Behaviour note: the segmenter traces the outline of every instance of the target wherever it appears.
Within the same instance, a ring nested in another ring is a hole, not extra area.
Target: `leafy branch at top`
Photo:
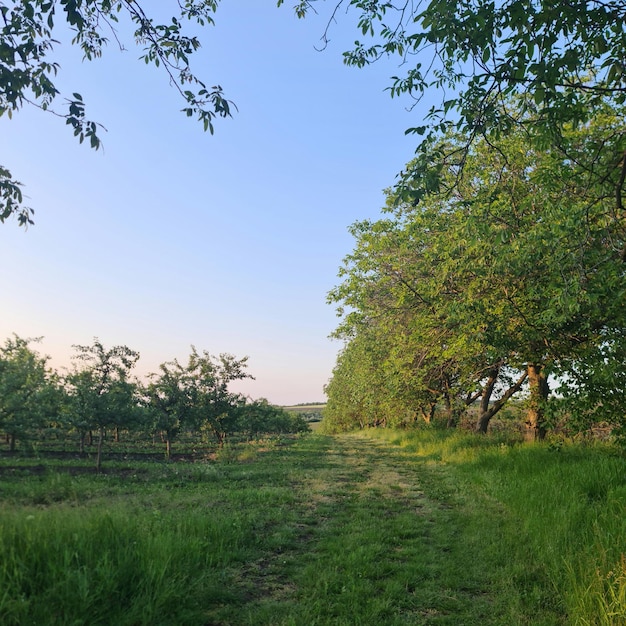
[[[66,101],[67,108],[63,113],[53,109],[52,105],[61,94],[54,83],[61,66],[51,58],[59,41],[54,37],[64,23],[73,31],[72,43],[81,49],[85,60],[100,57],[111,37],[124,49],[117,27],[123,16],[133,24],[135,44],[143,47],[142,61],[164,69],[170,82],[185,101],[184,113],[199,120],[205,129],[213,134],[215,117],[230,117],[233,104],[225,98],[219,85],[208,87],[191,71],[190,57],[200,46],[199,38],[186,34],[184,22],[194,22],[201,26],[212,25],[219,0],[177,0],[175,14],[169,23],[159,24],[134,0],[0,0],[0,117],[6,114],[9,118],[25,105],[31,105],[64,118],[82,144],[85,140],[96,150],[102,145],[98,131],[104,127],[86,117],[84,101],[80,93],[74,92]],[[0,222],[16,216],[20,225],[32,224],[32,209],[22,207],[21,183],[14,179],[7,168],[0,166]]]

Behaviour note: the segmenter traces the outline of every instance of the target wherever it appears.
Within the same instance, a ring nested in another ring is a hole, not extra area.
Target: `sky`
[[[248,358],[248,373],[256,378],[233,384],[233,390],[280,405],[322,401],[341,343],[328,337],[338,323],[334,307],[326,302],[327,293],[339,282],[337,271],[354,246],[347,227],[358,220],[378,218],[385,193],[414,152],[416,139],[403,133],[423,118],[423,108],[409,111],[407,102],[391,98],[385,88],[398,70],[396,59],[360,70],[343,66],[341,54],[357,37],[353,15],[342,16],[325,51],[317,51],[328,15],[297,20],[287,5],[277,10],[275,0],[231,0],[219,6],[215,26],[201,30],[202,49],[192,57],[192,70],[209,85],[219,84],[237,107],[231,119],[216,120],[214,136],[179,111],[185,105],[162,71],[137,60],[141,51],[125,36],[125,52],[110,44],[101,59],[82,63],[80,50],[62,42],[53,53],[61,66],[56,85],[66,93],[80,92],[87,105],[87,117],[103,124],[103,150],[96,151],[78,143],[63,120],[26,106],[12,119],[0,118],[1,163],[24,185],[28,205],[35,209],[35,225],[25,230],[12,221],[0,226],[1,341],[13,335],[44,338],[37,350],[51,357],[50,365],[60,370],[71,365],[72,345],[90,345],[97,336],[105,346],[126,345],[141,354],[135,373],[141,377],[174,358],[185,361],[192,345],[213,355],[225,353]],[[160,4],[146,3],[146,9],[172,7],[177,3],[162,0]]]

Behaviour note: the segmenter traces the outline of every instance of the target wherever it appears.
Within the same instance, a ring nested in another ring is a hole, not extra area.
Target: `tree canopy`
[[[454,149],[465,152],[475,139],[482,136],[501,136],[520,124],[538,145],[560,145],[564,125],[581,125],[593,118],[598,108],[603,109],[608,98],[615,106],[622,106],[626,97],[626,40],[623,35],[626,18],[626,6],[623,2],[595,0],[573,3],[560,0],[548,3],[537,0],[505,0],[499,3],[483,0],[432,0],[428,2],[377,0],[337,0],[329,3],[327,28],[322,38],[327,42],[337,21],[355,14],[360,37],[344,55],[345,64],[362,67],[384,57],[397,57],[402,73],[392,77],[388,88],[392,96],[406,94],[418,101],[425,98],[434,103],[425,120],[407,131],[425,136],[417,149],[417,157],[404,172],[397,201],[417,201],[426,193],[438,187],[442,153],[437,138],[454,127],[464,138]],[[626,162],[622,148],[609,144],[603,147],[603,175],[615,171],[613,193],[617,207],[623,215],[622,193],[626,176]],[[296,14],[304,18],[310,11],[323,12],[324,0],[300,0],[295,7]],[[508,106],[511,96],[527,95],[523,109]],[[588,165],[599,169],[599,164],[591,161]]]
[[[0,427],[8,436],[11,450],[15,449],[16,439],[27,439],[29,434],[57,412],[57,386],[54,374],[47,366],[47,357],[42,357],[29,345],[37,340],[25,339],[15,335],[11,338],[8,338],[0,348]]]
[[[613,355],[618,355],[624,324],[625,273],[620,257],[626,237],[614,215],[611,178],[599,178],[585,168],[585,156],[613,138],[613,124],[620,125],[619,114],[607,110],[583,127],[564,129],[562,147],[539,150],[520,129],[495,142],[479,137],[464,155],[455,148],[465,139],[455,134],[447,135],[442,151],[449,155],[440,171],[441,192],[426,194],[418,205],[399,203],[393,192],[389,194],[387,218],[374,222],[359,222],[352,227],[357,246],[340,271],[343,281],[329,296],[346,313],[337,334],[349,341],[330,382],[328,415],[355,390],[365,389],[366,380],[356,383],[365,371],[375,387],[384,381],[385,393],[427,420],[435,403],[445,403],[452,424],[458,411],[481,396],[481,409],[477,426],[484,431],[492,415],[527,382],[529,389],[528,427],[540,436],[545,428],[544,404],[548,396],[547,375],[558,370],[560,376],[603,369],[609,336]],[[367,344],[380,353],[368,361],[358,347]],[[491,397],[497,384],[499,401]]]

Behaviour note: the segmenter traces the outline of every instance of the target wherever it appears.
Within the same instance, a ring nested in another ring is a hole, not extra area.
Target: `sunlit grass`
[[[96,475],[89,461],[0,460],[0,622],[5,626],[31,624],[208,625],[394,625],[409,624],[544,625],[579,624],[617,626],[626,624],[626,466],[623,454],[606,446],[522,445],[509,440],[432,430],[413,432],[376,431],[333,437],[312,435],[276,445],[226,446],[212,462],[108,461],[106,474]]]
[[[626,625],[626,574],[624,570],[626,547],[626,460],[623,451],[606,444],[572,443],[556,446],[549,443],[519,445],[458,433],[452,435],[435,430],[421,433],[374,433],[426,460],[435,458],[447,466],[458,486],[481,501],[487,498],[502,505],[503,518],[513,520],[512,535],[501,537],[501,548],[509,551],[512,559],[528,572],[535,568],[537,577],[545,580],[532,593],[540,594],[547,591],[557,599],[570,624]],[[526,581],[532,586],[531,577]]]

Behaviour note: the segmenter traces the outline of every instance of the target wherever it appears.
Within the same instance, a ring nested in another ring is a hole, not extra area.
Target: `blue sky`
[[[325,25],[325,15],[297,21],[288,5],[276,10],[274,1],[238,0],[223,3],[216,16],[216,25],[202,30],[203,49],[193,57],[192,69],[210,85],[219,83],[238,108],[232,119],[218,120],[213,137],[179,112],[183,104],[163,73],[136,60],[141,52],[127,39],[125,53],[110,45],[101,60],[81,63],[79,50],[63,43],[54,54],[62,65],[57,84],[67,93],[80,92],[87,104],[87,115],[105,125],[102,152],[79,145],[61,119],[25,108],[11,119],[1,118],[2,162],[25,186],[29,205],[35,209],[35,226],[25,231],[12,222],[0,227],[0,254],[3,312],[0,322],[0,336],[45,337],[40,347],[58,369],[69,364],[73,344],[90,344],[95,335],[107,346],[125,344],[141,353],[137,375],[157,370],[159,362],[188,356],[190,344],[216,355],[223,352],[250,357],[248,370],[256,379],[232,387],[255,398],[264,397],[279,404],[324,400],[323,387],[330,377],[340,343],[327,338],[338,322],[333,307],[326,304],[326,294],[336,283],[341,259],[353,249],[347,227],[356,220],[377,217],[384,202],[383,191],[413,154],[416,138],[403,136],[406,128],[417,125],[425,108],[407,112],[406,103],[392,99],[384,89],[398,69],[394,60],[361,70],[344,67],[340,54],[357,37],[348,15],[334,31],[330,46],[323,53],[315,50]]]

